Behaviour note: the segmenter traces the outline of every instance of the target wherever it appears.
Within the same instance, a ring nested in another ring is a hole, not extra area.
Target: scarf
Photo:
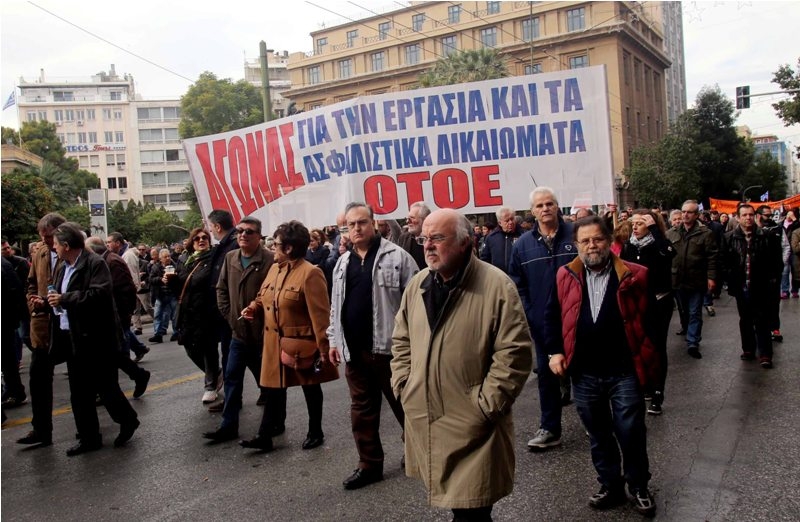
[[[646,235],[639,240],[635,235],[632,234],[629,240],[632,245],[640,249],[654,242],[654,238],[651,232]]]

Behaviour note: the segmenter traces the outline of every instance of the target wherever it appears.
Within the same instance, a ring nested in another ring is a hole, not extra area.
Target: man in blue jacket
[[[508,273],[512,250],[514,244],[524,232],[520,226],[516,223],[514,210],[508,207],[500,207],[496,212],[498,223],[497,228],[486,237],[484,247],[480,253],[480,259],[493,265],[501,269],[503,272]]]
[[[530,193],[531,211],[537,221],[532,230],[524,234],[514,243],[508,273],[516,285],[521,297],[529,326],[536,348],[536,362],[538,370],[538,386],[541,410],[540,427],[528,444],[530,451],[541,451],[561,444],[561,411],[562,407],[560,379],[549,370],[547,353],[544,349],[544,311],[551,294],[555,291],[557,270],[577,257],[577,250],[572,240],[572,225],[563,221],[559,213],[558,201],[553,190],[547,187],[539,187]]]

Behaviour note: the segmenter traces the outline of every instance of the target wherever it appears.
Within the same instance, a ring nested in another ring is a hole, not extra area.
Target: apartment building
[[[482,1],[478,2],[416,2],[411,6],[311,32],[313,52],[289,55],[288,69],[292,87],[282,95],[291,99],[302,109],[307,110],[365,95],[417,88],[419,74],[431,67],[436,60],[456,50],[494,48],[505,54],[511,75],[534,74],[604,64],[607,69],[613,164],[618,187],[622,191],[627,186],[622,175],[634,146],[660,139],[667,129],[665,75],[671,64],[665,50],[662,24],[653,21],[639,2],[517,2]]]
[[[677,119],[687,108],[687,102],[682,10],[682,3],[678,1],[650,1],[640,3],[649,18],[660,24],[664,39],[664,50],[671,65],[665,72],[667,115],[667,120],[669,124],[675,123]]]
[[[268,78],[270,89],[270,98],[272,111],[277,118],[285,117],[290,101],[283,96],[283,93],[291,87],[291,82],[287,68],[289,56],[288,50],[281,53],[268,53]],[[245,60],[244,67],[244,79],[261,91],[262,86],[261,69],[260,59],[250,61]]]
[[[129,188],[131,179],[130,132],[130,104],[136,97],[133,77],[127,74],[120,77],[112,64],[110,71],[97,73],[87,81],[80,81],[47,78],[43,69],[36,80],[30,81],[20,78],[19,84],[20,94],[18,100],[19,116],[22,121],[49,121],[55,123],[57,135],[64,146],[67,156],[77,159],[80,167],[94,173],[100,178],[101,188],[108,188],[109,204],[130,199]]]
[[[790,144],[775,135],[753,135],[752,139],[757,153],[763,152],[767,152],[779,163],[784,166],[788,193],[791,195],[800,193],[800,171],[794,158],[794,149]]]

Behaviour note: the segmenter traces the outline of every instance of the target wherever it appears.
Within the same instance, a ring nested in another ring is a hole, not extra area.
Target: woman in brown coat
[[[338,370],[328,359],[329,346],[326,334],[329,322],[330,309],[325,278],[321,270],[304,259],[310,240],[309,230],[297,220],[279,225],[274,234],[275,260],[266,277],[257,298],[241,312],[244,319],[251,319],[258,313],[264,313],[265,328],[260,385],[268,389],[267,400],[258,434],[254,439],[240,441],[243,447],[269,451],[273,450],[272,437],[283,432],[286,413],[286,387],[302,385],[309,416],[309,431],[301,448],[310,449],[320,446],[324,440],[321,424],[322,420],[323,394],[320,384],[339,378]],[[281,362],[281,349],[288,352],[287,344],[303,344],[316,344],[317,351],[312,350],[313,364],[308,369],[296,369]]]

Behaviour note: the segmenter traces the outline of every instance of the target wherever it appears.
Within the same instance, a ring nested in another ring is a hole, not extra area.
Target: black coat
[[[100,256],[92,252],[82,251],[76,262],[75,270],[71,276],[66,291],[61,294],[61,306],[67,314],[73,354],[78,354],[108,358],[114,357],[120,346],[122,330],[119,324],[113,294],[113,285],[109,268]],[[62,263],[56,275],[54,284],[56,291],[60,292],[64,276],[66,263]],[[54,314],[51,319],[51,331],[60,328],[60,317]],[[51,335],[51,342],[57,336]]]
[[[780,279],[783,269],[782,253],[780,244],[774,235],[764,229],[756,227],[753,232],[749,249],[750,263],[750,298],[757,308],[767,308],[769,304],[778,299],[776,286]],[[746,257],[748,253],[746,237],[740,226],[724,235],[723,243],[721,251],[721,263],[729,293],[733,296],[738,296],[743,294],[746,282]]]
[[[220,313],[217,307],[216,292],[211,299],[208,289],[212,279],[212,268],[213,248],[180,267],[176,276],[169,279],[169,289],[180,301],[178,306],[177,327],[181,332],[184,344],[195,344],[201,341],[210,341],[215,342],[217,338],[217,324],[214,319]]]
[[[623,260],[638,264],[648,268],[648,286],[649,293],[654,295],[672,292],[672,260],[675,256],[676,252],[672,244],[661,232],[657,225],[652,225],[648,228],[654,238],[653,242],[641,248],[636,247],[628,240],[624,245],[620,255]]]

